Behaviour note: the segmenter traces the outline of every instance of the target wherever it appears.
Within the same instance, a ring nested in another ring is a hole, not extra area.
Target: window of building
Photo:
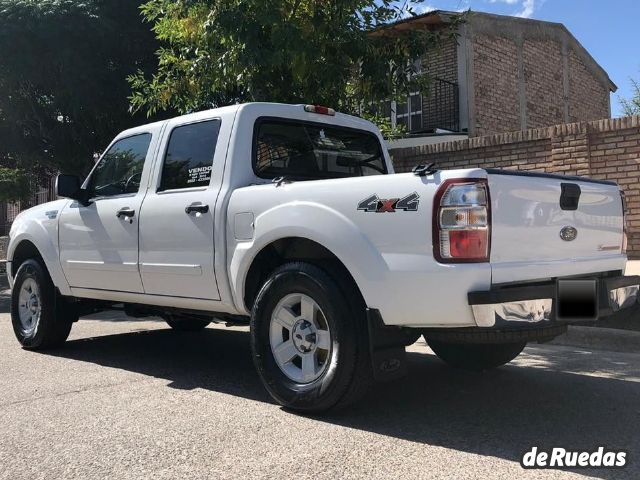
[[[211,179],[214,155],[220,127],[220,120],[217,119],[175,127],[171,133],[164,160],[159,191],[208,186]]]
[[[399,101],[391,102],[390,115],[386,116],[387,119],[391,121],[392,126],[403,125],[407,132],[414,132],[422,130],[422,115],[423,111],[422,106],[422,95],[418,92],[414,92]]]

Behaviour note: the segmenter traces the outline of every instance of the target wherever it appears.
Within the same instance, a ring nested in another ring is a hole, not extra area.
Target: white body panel
[[[123,207],[132,208],[138,215],[142,201],[142,195],[138,194],[122,198],[109,198],[99,199],[85,207],[76,202],[70,202],[60,215],[60,228],[59,237],[61,252],[60,259],[63,270],[70,286],[108,290],[117,286],[117,290],[142,293],[143,289],[138,268],[138,240],[139,216],[135,215],[130,219],[124,217],[116,218],[116,212]]]
[[[356,281],[369,307],[379,309],[386,324],[395,325],[470,326],[475,325],[466,297],[467,291],[490,288],[492,271],[488,263],[450,265],[439,264],[433,259],[431,217],[433,196],[438,185],[447,178],[482,176],[482,170],[439,172],[435,177],[419,177],[409,174],[300,182],[292,184],[255,186],[238,189],[231,196],[227,228],[230,252],[234,252],[230,262],[231,280],[236,289],[234,298],[243,299],[245,276],[253,258],[268,244],[280,238],[299,237],[313,240],[333,252],[347,268]],[[381,198],[400,198],[413,192],[420,192],[419,208],[416,212],[375,213],[356,210],[358,203],[374,193]],[[234,233],[235,216],[248,211],[254,214],[255,235],[252,240],[236,240]]]
[[[582,274],[597,271],[623,270],[627,257],[621,252],[622,244],[623,214],[618,186],[567,179],[491,174],[489,180],[492,208],[491,262],[493,272],[492,283],[501,283]],[[559,203],[562,182],[580,185],[581,193],[577,210],[561,210]],[[577,228],[578,234],[574,241],[563,241],[559,231],[566,226]]]
[[[108,290],[115,289],[128,292],[140,293],[144,292],[138,265],[138,246],[140,219],[140,210],[145,194],[145,187],[151,174],[152,166],[162,127],[160,123],[129,130],[116,137],[112,144],[123,138],[137,134],[148,133],[152,135],[142,172],[140,187],[137,193],[92,199],[91,203],[85,206],[76,201],[69,202],[59,215],[59,227],[60,263],[70,286],[75,287]],[[123,208],[129,208],[135,212],[133,217],[116,217],[117,212]]]
[[[419,327],[457,327],[477,325],[466,297],[469,291],[489,289],[493,284],[624,269],[625,256],[619,251],[597,251],[599,244],[620,243],[622,232],[621,206],[615,206],[617,187],[582,183],[586,207],[574,212],[557,211],[558,180],[492,175],[481,169],[442,171],[426,177],[405,174],[285,183],[279,186],[256,176],[251,166],[253,126],[259,117],[275,117],[338,125],[370,131],[384,144],[377,128],[367,121],[345,115],[327,116],[305,112],[301,105],[250,104],[205,111],[124,132],[117,138],[154,127],[154,147],[147,159],[138,195],[95,203],[83,210],[99,217],[84,216],[69,200],[34,208],[20,215],[12,227],[8,260],[21,240],[29,240],[39,248],[55,283],[63,295],[245,315],[249,313],[243,301],[246,277],[253,260],[267,244],[283,238],[298,237],[318,242],[341,260],[356,282],[368,306],[379,310],[386,324]],[[438,186],[448,178],[488,178],[493,218],[491,263],[439,264],[433,257],[432,226],[433,199]],[[213,164],[212,179],[209,187],[156,193],[167,136],[173,126],[212,118],[221,118],[221,128]],[[374,194],[383,199],[400,198],[415,192],[420,196],[418,210],[375,213],[356,209],[361,201]],[[568,222],[579,230],[579,241],[559,243],[558,230]],[[121,205],[137,209],[133,225],[116,219],[115,212]],[[183,208],[194,201],[209,205],[209,213],[196,216],[186,215]],[[536,207],[552,209],[541,225],[526,222]],[[58,218],[48,219],[43,212],[56,209],[64,212],[60,221],[60,250],[58,246]],[[94,270],[69,267],[70,261],[99,262]],[[388,169],[393,174],[390,158],[384,151]],[[590,201],[602,195],[601,203]]]
[[[35,246],[46,263],[50,276],[62,295],[72,295],[60,264],[59,259],[58,232],[58,218],[61,211],[71,201],[64,199],[54,201],[39,205],[20,213],[13,222],[11,228],[7,254],[7,269],[9,284],[13,287],[13,279],[11,273],[11,263],[17,247],[23,242],[29,242]]]
[[[160,182],[162,163],[171,133],[175,127],[199,121],[221,119],[222,115],[215,111],[171,120],[166,124],[150,184],[143,204],[141,216],[143,220],[140,230],[140,271],[145,294],[212,300],[220,300],[214,267],[215,245],[215,207],[222,182],[229,137],[233,126],[234,108],[228,110],[221,125],[212,166],[210,186],[157,192]],[[208,212],[186,214],[185,207],[195,203],[209,206]]]

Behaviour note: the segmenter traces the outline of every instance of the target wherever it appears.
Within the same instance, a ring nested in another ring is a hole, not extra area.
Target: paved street
[[[640,355],[589,351],[566,347],[533,345],[512,365],[491,372],[469,373],[449,369],[430,353],[422,341],[410,347],[410,377],[395,383],[377,386],[358,406],[341,413],[313,419],[287,412],[272,403],[260,385],[250,359],[248,334],[243,329],[211,328],[197,334],[177,334],[158,321],[129,321],[116,314],[105,315],[109,320],[83,320],[75,325],[66,348],[44,354],[21,350],[14,338],[8,313],[0,313],[0,479],[73,478],[319,478],[556,478],[560,477],[638,478],[640,474]],[[522,454],[533,446],[592,450],[601,445],[629,451],[629,465],[625,470],[523,471],[518,464]],[[0,301],[0,311],[6,312],[7,304]]]

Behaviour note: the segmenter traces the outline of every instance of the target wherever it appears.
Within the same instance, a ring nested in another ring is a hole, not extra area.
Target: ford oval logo
[[[578,233],[577,229],[571,226],[564,226],[560,231],[560,238],[565,241],[572,241],[577,237],[577,233]]]

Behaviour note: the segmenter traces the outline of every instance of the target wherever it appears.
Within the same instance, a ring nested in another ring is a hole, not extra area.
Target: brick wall
[[[422,60],[422,69],[433,77],[452,82],[458,82],[457,57],[457,42],[454,38],[446,41],[436,50],[432,52]]]
[[[467,71],[472,77],[469,82],[469,100],[470,136],[476,136],[541,127],[569,122],[591,121],[610,117],[610,89],[615,88],[604,71],[563,25],[476,13],[471,15],[460,39],[470,60]]]
[[[571,175],[580,175],[616,181],[625,191],[628,209],[627,214],[630,258],[640,259],[640,116],[565,124],[542,128],[478,137],[456,141],[403,149],[395,149],[390,151],[397,172],[409,171],[415,164],[435,162],[442,169],[477,167],[489,167],[520,170],[530,170]]]
[[[609,93],[608,89],[591,74],[581,59],[571,50],[568,55],[569,77],[569,100],[568,104],[569,112],[568,121],[573,122],[606,118],[610,116]]]
[[[527,128],[538,128],[565,122],[563,107],[563,62],[562,49],[560,43],[549,40],[525,40],[522,47],[523,65],[523,72],[525,87],[527,117],[526,122]],[[609,116],[608,112],[595,118],[605,118]],[[604,95],[609,95],[605,91]]]
[[[422,127],[426,130],[432,130],[436,128],[454,128],[447,124],[447,119],[456,118],[458,113],[457,91],[450,86],[444,85],[442,81],[458,85],[458,67],[457,42],[454,38],[445,42],[439,49],[432,52],[422,60],[422,69],[434,79],[430,91],[422,95],[422,108],[423,114]]]
[[[507,38],[485,35],[475,35],[473,42],[473,53],[474,75],[472,80],[475,98],[475,124],[472,132],[475,137],[489,133],[519,130],[521,126],[518,75],[517,47],[513,41]]]

